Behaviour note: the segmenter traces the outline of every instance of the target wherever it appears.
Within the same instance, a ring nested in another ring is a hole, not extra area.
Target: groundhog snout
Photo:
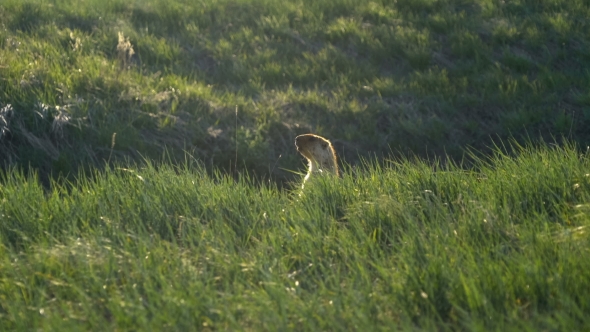
[[[298,150],[300,149],[305,142],[308,142],[312,140],[314,138],[308,136],[300,135],[295,138],[295,144]]]

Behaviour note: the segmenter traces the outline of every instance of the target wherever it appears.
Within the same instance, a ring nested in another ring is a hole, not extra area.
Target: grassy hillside
[[[0,6],[0,330],[9,330],[367,330],[414,329],[461,330],[588,330],[590,326],[590,206],[589,143],[590,105],[590,3],[580,0],[398,0],[394,1],[228,0],[84,0],[3,0]],[[343,160],[351,163],[342,179],[318,178],[301,193],[297,183],[281,188],[283,181],[301,180],[291,172],[304,167],[292,144],[295,135],[311,131],[331,138]],[[512,137],[517,141],[563,136],[578,144],[508,147],[509,154],[487,149],[492,139]],[[479,151],[468,169],[455,163],[382,159],[383,155],[406,153],[459,160],[468,145]]]
[[[304,193],[278,190],[275,186],[221,175],[211,177],[190,161],[180,168],[148,166],[143,168],[123,168],[83,175],[69,184],[53,183],[51,192],[46,192],[36,178],[14,171],[2,174],[0,183],[0,330],[224,330],[392,330],[521,330],[581,331],[590,328],[590,235],[590,155],[568,146],[519,149],[518,158],[497,153],[490,159],[480,159],[471,171],[452,165],[441,167],[415,161],[389,162],[385,168],[373,163],[347,170],[343,179],[320,178],[306,186]]]
[[[304,0],[201,0],[87,1],[7,0],[0,2],[0,164],[37,168],[41,175],[76,174],[79,165],[103,166],[106,161],[160,157],[165,148],[173,158],[183,157],[186,150],[209,166],[230,170],[237,168],[281,180],[303,165],[293,149],[293,136],[311,131],[334,139],[339,154],[351,163],[361,155],[405,152],[458,157],[465,146],[485,147],[492,138],[562,135],[586,144],[589,138],[590,112],[590,5],[584,0],[400,0],[394,1],[342,0],[326,1]]]

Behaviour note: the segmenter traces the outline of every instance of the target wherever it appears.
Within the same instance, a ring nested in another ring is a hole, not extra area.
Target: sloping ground
[[[584,331],[590,328],[590,188],[590,156],[569,146],[561,148],[520,149],[517,157],[496,154],[488,163],[480,159],[469,172],[453,165],[442,168],[419,162],[392,162],[385,168],[375,165],[346,170],[343,179],[318,178],[306,184],[304,193],[277,190],[275,186],[218,175],[210,178],[200,167],[124,168],[84,175],[64,187],[54,182],[48,194],[35,178],[16,172],[4,173],[0,180],[0,330],[270,330],[498,330],[537,330]]]
[[[479,0],[317,1],[313,0],[215,1],[146,0],[32,1],[7,0],[0,3],[0,164],[35,168],[42,174],[75,174],[79,165],[103,166],[105,162],[125,159],[160,158],[166,147],[170,158],[183,158],[186,150],[206,165],[284,179],[303,165],[293,149],[293,139],[298,133],[314,132],[333,139],[342,158],[354,164],[360,156],[405,153],[460,157],[465,146],[488,147],[492,138],[557,137],[566,136],[585,145],[589,141],[590,109],[590,6],[586,0],[497,1]]]

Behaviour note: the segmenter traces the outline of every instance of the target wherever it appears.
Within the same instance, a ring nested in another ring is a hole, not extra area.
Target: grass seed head
[[[118,57],[120,61],[123,68],[127,68],[129,62],[130,62],[131,58],[135,53],[132,44],[130,43],[129,38],[124,36],[123,32],[118,32],[118,40],[117,49]]]

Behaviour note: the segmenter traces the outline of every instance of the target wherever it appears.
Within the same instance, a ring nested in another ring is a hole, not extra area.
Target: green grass
[[[0,330],[417,330],[589,330],[590,240],[590,161],[586,147],[590,139],[590,3],[580,0],[333,0],[201,0],[84,0],[3,0],[0,11]],[[304,167],[292,144],[295,135],[312,132],[331,138],[346,168],[342,179],[319,178],[299,191],[300,177],[293,174]],[[517,142],[566,137],[566,144],[520,147]],[[502,152],[489,146],[510,137],[515,141]],[[386,159],[405,154],[416,155],[417,159]],[[478,152],[464,156],[467,146]]]
[[[510,1],[474,0],[323,1],[299,0],[203,0],[86,1],[6,0],[0,4],[0,110],[0,162],[4,167],[17,165],[36,169],[42,178],[77,174],[78,167],[103,167],[105,162],[158,157],[167,149],[173,160],[181,160],[188,150],[210,169],[247,170],[250,174],[283,181],[293,179],[288,171],[302,167],[293,145],[296,134],[314,132],[333,139],[341,158],[355,164],[362,156],[412,152],[421,156],[449,156],[458,161],[466,145],[484,150],[493,139],[564,136],[585,145],[590,138],[587,128],[590,124],[590,4],[581,0],[518,0]],[[119,32],[128,39],[135,53],[128,57],[117,49]]]
[[[305,192],[280,190],[271,182],[256,182],[243,175],[239,180],[218,173],[210,177],[200,165],[189,160],[182,167],[149,164],[140,168],[119,168],[80,175],[76,180],[53,182],[48,192],[35,176],[12,169],[0,176],[0,330],[271,330],[524,330],[579,331],[590,328],[590,261],[588,257],[590,249],[590,156],[569,144],[564,147],[548,146],[518,148],[515,157],[497,151],[491,158],[476,158],[475,166],[467,170],[456,165],[409,161],[365,162],[363,166],[346,169],[343,179],[319,178],[305,185]]]

